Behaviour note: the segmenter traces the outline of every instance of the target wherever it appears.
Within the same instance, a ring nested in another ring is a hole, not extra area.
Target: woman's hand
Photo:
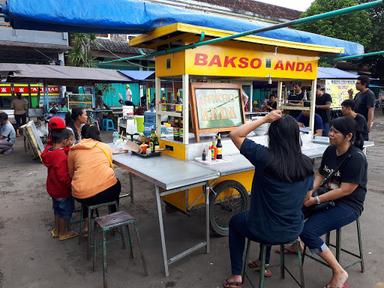
[[[304,204],[305,207],[309,207],[314,205],[317,204],[316,201],[315,197],[311,196],[310,197],[305,199]]]
[[[280,110],[274,110],[272,111],[265,116],[264,117],[266,121],[267,122],[271,123],[275,121],[280,119],[282,116],[282,111]]]

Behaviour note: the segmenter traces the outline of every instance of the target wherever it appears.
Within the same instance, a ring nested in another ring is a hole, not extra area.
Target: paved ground
[[[85,243],[78,245],[77,239],[60,242],[51,238],[49,232],[52,220],[51,203],[45,189],[46,168],[25,154],[19,139],[16,148],[16,153],[10,156],[0,155],[0,199],[1,203],[0,216],[0,288],[21,288],[102,287],[101,260],[99,259],[96,273],[91,272],[91,263],[85,260]],[[129,259],[128,250],[122,250],[119,242],[112,243],[109,247],[109,287],[179,287],[183,288],[204,287],[220,287],[223,280],[229,272],[229,260],[226,238],[212,238],[212,252],[208,255],[198,252],[170,267],[171,276],[167,278],[163,277],[159,234],[152,186],[134,177],[134,184],[136,201],[133,206],[126,198],[122,202],[122,206],[138,218],[140,231],[149,268],[150,276],[144,278],[138,257],[133,260]],[[374,130],[371,137],[377,145],[368,151],[369,167],[369,190],[364,213],[361,219],[366,259],[366,273],[361,274],[357,266],[349,269],[351,287],[374,287],[377,282],[384,280],[383,270],[384,238],[383,226],[384,190],[382,182],[384,177],[384,116],[378,114]],[[171,255],[204,237],[204,214],[197,210],[191,217],[178,213],[167,214],[165,218],[166,230],[169,251]],[[305,266],[306,287],[322,287],[330,276],[330,270],[308,259]],[[357,249],[354,226],[346,228],[342,238],[345,248]],[[296,287],[292,279],[279,280],[277,267],[274,277],[266,281],[266,287]],[[128,176],[119,169],[117,173],[123,184],[123,190],[128,188]],[[295,259],[289,256],[287,262],[293,264]],[[278,257],[273,255],[272,261],[278,261]],[[257,255],[256,247],[251,253]],[[349,256],[342,259],[348,262]],[[250,287],[247,283],[244,287]]]

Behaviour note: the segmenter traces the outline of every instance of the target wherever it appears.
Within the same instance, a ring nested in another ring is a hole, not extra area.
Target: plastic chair
[[[108,118],[104,118],[102,122],[102,127],[104,131],[114,131],[115,129],[114,124],[112,119]]]
[[[299,269],[300,273],[300,280],[297,280],[292,273],[285,265],[285,260],[284,245],[288,243],[276,244],[280,245],[280,275],[283,280],[285,277],[285,270],[300,287],[305,288],[302,255],[302,254],[299,248],[297,252]],[[259,276],[259,288],[264,288],[265,272],[265,266],[267,246],[272,246],[272,244],[261,243],[260,247],[261,251],[260,269]],[[251,280],[247,274],[246,271],[251,240],[247,239],[247,243],[243,265],[242,277],[244,282],[245,278],[247,278],[251,286],[255,287]]]
[[[103,263],[103,287],[107,288],[107,242],[106,237],[108,232],[117,228],[121,229],[122,238],[123,242],[123,248],[127,247],[126,246],[124,238],[128,237],[130,249],[130,255],[133,259],[133,251],[131,237],[129,229],[130,225],[134,226],[138,249],[139,249],[141,260],[143,266],[144,274],[148,275],[146,263],[141,247],[140,239],[138,229],[136,223],[136,219],[125,211],[120,211],[111,214],[96,218],[94,223],[95,229],[95,234],[98,230],[102,230],[102,241]],[[94,250],[93,257],[93,271],[95,271],[95,267],[97,247],[96,234],[93,240],[93,246]],[[126,232],[128,235],[125,237]]]
[[[334,244],[330,243],[330,235],[332,231],[331,231],[326,234],[326,238],[325,243],[326,241],[327,246],[334,247],[336,250],[335,256],[338,262],[340,263],[340,258],[341,252],[343,252],[352,256],[353,256],[358,259],[358,260],[342,267],[346,269],[356,264],[360,263],[360,269],[361,273],[364,273],[365,269],[364,261],[364,257],[362,243],[360,224],[359,218],[355,221],[356,225],[356,229],[358,241],[359,254],[357,254],[348,250],[344,249],[341,247],[341,243],[342,227],[339,229],[335,230],[336,232],[336,243]],[[310,255],[306,254],[306,246],[304,246],[303,257],[303,263],[304,261],[304,257],[306,256],[313,260],[314,260],[326,266],[328,266],[328,264],[321,260]]]

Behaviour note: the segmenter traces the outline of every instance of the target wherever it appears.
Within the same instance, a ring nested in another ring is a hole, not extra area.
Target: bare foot
[[[241,275],[232,275],[232,276],[228,278],[224,281],[223,286],[225,288],[240,288],[242,285],[242,279]]]
[[[344,270],[342,270],[338,272],[334,272],[331,280],[327,287],[338,288],[343,288],[348,278],[348,273]]]

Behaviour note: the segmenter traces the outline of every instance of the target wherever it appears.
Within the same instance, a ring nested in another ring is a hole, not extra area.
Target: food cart
[[[180,160],[194,160],[207,167],[219,171],[221,176],[210,183],[211,190],[210,203],[211,217],[210,221],[212,230],[219,235],[226,235],[228,218],[235,213],[246,208],[248,204],[247,192],[250,191],[254,172],[251,164],[242,157],[229,139],[223,138],[223,159],[208,163],[199,160],[203,150],[207,150],[212,136],[219,132],[225,134],[245,122],[242,84],[254,80],[278,83],[278,108],[286,110],[310,110],[312,115],[310,123],[311,129],[308,139],[312,139],[313,121],[318,62],[319,55],[343,53],[343,48],[299,43],[253,36],[245,36],[234,40],[217,43],[155,57],[156,73],[155,83],[156,87],[157,134],[161,133],[161,120],[164,116],[173,117],[172,124],[177,118],[179,133],[177,140],[163,138],[159,141],[164,154]],[[156,29],[149,33],[132,39],[130,44],[142,48],[158,49],[180,45],[186,45],[200,41],[203,34],[205,39],[230,35],[234,32],[181,23],[176,23]],[[289,106],[285,99],[283,84],[293,80],[303,80],[311,82],[311,107]],[[163,201],[186,213],[204,204],[204,199],[201,187],[197,187],[162,197]],[[162,84],[168,81],[181,84],[175,86],[172,97],[164,100],[161,93]],[[171,106],[166,102],[181,101],[177,98],[182,98],[182,110],[164,109],[164,105]],[[324,151],[309,140],[304,145],[304,151],[309,146],[319,149],[318,157]],[[253,137],[254,141],[267,145],[267,136]]]

